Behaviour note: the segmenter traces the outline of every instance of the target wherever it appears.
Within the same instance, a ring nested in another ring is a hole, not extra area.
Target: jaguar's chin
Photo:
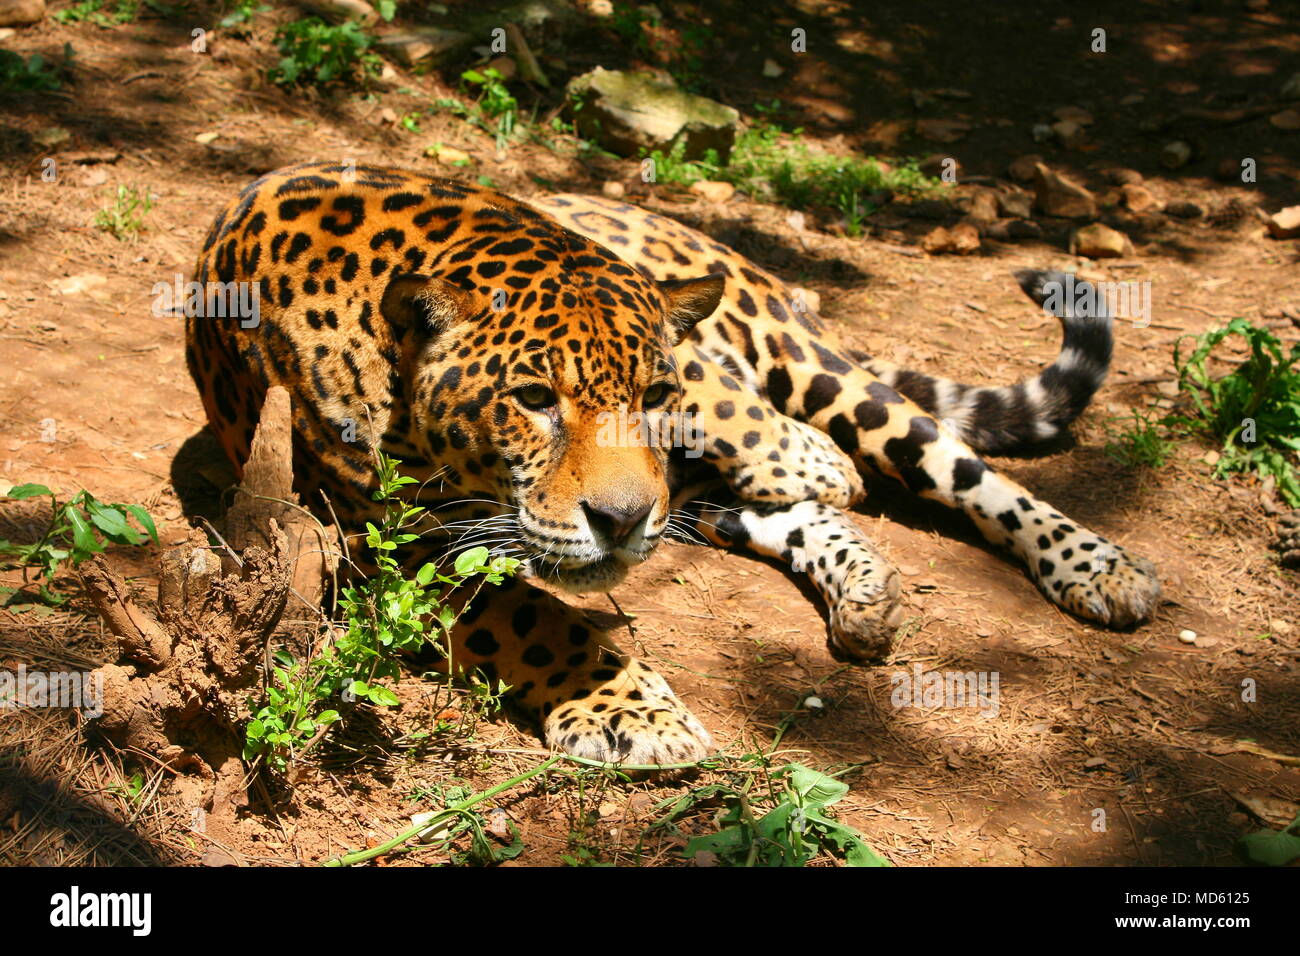
[[[607,592],[619,585],[627,576],[630,564],[612,554],[591,563],[575,566],[558,566],[553,562],[549,563],[543,560],[531,560],[528,567],[534,575],[564,591],[574,593]]]

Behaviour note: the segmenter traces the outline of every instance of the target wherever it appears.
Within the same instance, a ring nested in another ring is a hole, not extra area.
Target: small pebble
[[[802,706],[806,709],[811,710],[820,710],[824,708],[824,703],[818,696],[809,696],[803,700]]]
[[[1194,644],[1197,638],[1197,635],[1195,631],[1189,629],[1185,629],[1179,632],[1179,640],[1186,644]]]

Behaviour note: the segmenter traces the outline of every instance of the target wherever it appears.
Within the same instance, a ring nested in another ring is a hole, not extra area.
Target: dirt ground
[[[1242,315],[1292,343],[1300,332],[1300,244],[1269,239],[1251,211],[1300,203],[1300,132],[1276,128],[1261,110],[1300,66],[1300,21],[1295,4],[1222,2],[1171,5],[1100,2],[1085,19],[1053,4],[847,3],[829,0],[674,3],[670,20],[711,26],[702,90],[743,111],[779,97],[785,122],[826,147],[900,156],[952,155],[979,184],[1005,179],[1008,162],[1032,152],[1105,197],[1115,192],[1107,170],[1133,168],[1162,202],[1194,201],[1208,214],[1197,220],[1109,211],[1108,220],[1133,238],[1133,256],[1089,263],[1067,253],[1065,221],[1041,219],[1042,239],[985,243],[975,256],[926,256],[917,243],[933,225],[897,203],[882,208],[864,238],[790,226],[787,210],[738,196],[719,206],[666,184],[637,189],[635,201],[700,228],[821,297],[822,313],[869,353],[976,384],[1015,382],[1051,361],[1058,347],[1056,323],[1025,301],[1008,274],[1018,268],[1074,268],[1106,278],[1151,280],[1154,321],[1143,329],[1121,321],[1111,378],[1076,427],[1074,447],[997,465],[1067,514],[1157,563],[1167,598],[1153,621],[1127,634],[1093,628],[1045,602],[1019,568],[984,546],[967,522],[888,488],[873,489],[857,520],[904,574],[908,622],[891,663],[875,668],[840,666],[827,654],[821,604],[775,565],[683,544],[668,544],[614,595],[636,628],[622,643],[654,660],[728,753],[770,748],[816,768],[854,767],[839,814],[895,865],[1232,864],[1237,836],[1264,826],[1248,809],[1253,797],[1300,803],[1300,766],[1247,751],[1300,754],[1300,630],[1295,573],[1281,570],[1269,545],[1277,525],[1254,480],[1214,481],[1202,446],[1185,442],[1160,470],[1125,469],[1104,452],[1111,417],[1171,400],[1173,342]],[[276,55],[265,24],[245,39],[214,33],[206,56],[190,52],[191,26],[216,22],[213,8],[164,19],[154,12],[116,28],[46,22],[3,42],[21,53],[76,48],[73,81],[57,92],[0,96],[0,485],[32,482],[147,506],[167,546],[186,537],[189,509],[213,511],[223,474],[184,362],[181,322],[150,315],[154,284],[186,277],[216,207],[253,176],[290,161],[350,157],[491,182],[519,196],[639,185],[637,164],[526,142],[499,153],[489,137],[447,114],[425,117],[417,134],[389,121],[455,92],[458,69],[398,77],[372,97],[287,94],[261,77]],[[59,714],[0,715],[0,862],[301,864],[386,839],[451,785],[479,790],[535,766],[544,751],[532,728],[505,720],[479,721],[470,736],[421,738],[431,684],[411,676],[402,713],[342,735],[284,792],[255,792],[250,806],[215,806],[198,829],[184,779],[82,743],[82,727]],[[496,800],[518,826],[526,849],[511,865],[593,862],[683,864],[681,837],[661,830],[642,836],[658,802],[711,779],[704,774],[626,783],[557,774]],[[69,575],[70,606],[55,612],[0,610],[0,664],[93,666],[110,646]],[[891,674],[921,668],[998,673],[999,710],[891,707]],[[577,36],[541,48],[555,75],[637,62],[616,33],[592,20]],[[92,225],[117,184],[145,186],[157,199],[138,242],[120,242]],[[1082,150],[1035,142],[1030,132],[1059,106],[1082,106],[1097,117]],[[113,556],[142,594],[153,593],[156,553],[145,549]],[[924,117],[967,121],[971,132],[949,146],[920,139],[915,122]],[[19,538],[37,527],[33,509],[0,503],[0,538]],[[1222,159],[1256,158],[1259,181],[1224,183],[1213,175]],[[1171,172],[1160,164],[1161,147],[1177,138],[1193,144],[1192,162]],[[472,167],[444,167],[423,155],[433,141],[467,152]],[[560,100],[517,87],[522,104],[547,117]],[[441,863],[448,855],[425,848],[388,862]],[[810,52],[789,54],[789,29],[805,26]],[[1087,52],[1095,26],[1110,34],[1104,57]],[[686,833],[710,830],[704,809],[682,821]],[[42,159],[56,157],[58,181],[42,181]],[[51,126],[69,131],[66,142],[40,145]],[[780,78],[761,73],[767,55],[786,67]],[[613,612],[604,598],[585,602],[599,615]]]

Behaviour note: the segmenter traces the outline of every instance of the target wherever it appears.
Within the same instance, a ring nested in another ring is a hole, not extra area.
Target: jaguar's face
[[[512,289],[492,297],[436,279],[405,277],[393,281],[383,307],[389,315],[408,313],[404,366],[414,423],[430,462],[446,465],[446,481],[465,497],[495,502],[500,516],[481,539],[525,560],[533,573],[571,591],[607,591],[656,548],[670,516],[666,465],[681,393],[671,347],[718,304],[724,285],[720,276],[657,284],[616,261],[534,278],[528,290]]]

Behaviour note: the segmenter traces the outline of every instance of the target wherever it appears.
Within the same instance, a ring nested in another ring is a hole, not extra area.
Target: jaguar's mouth
[[[626,578],[629,568],[638,561],[626,561],[616,554],[609,554],[597,560],[579,565],[533,558],[528,561],[528,569],[537,577],[562,589],[573,593],[604,592],[610,591]]]

